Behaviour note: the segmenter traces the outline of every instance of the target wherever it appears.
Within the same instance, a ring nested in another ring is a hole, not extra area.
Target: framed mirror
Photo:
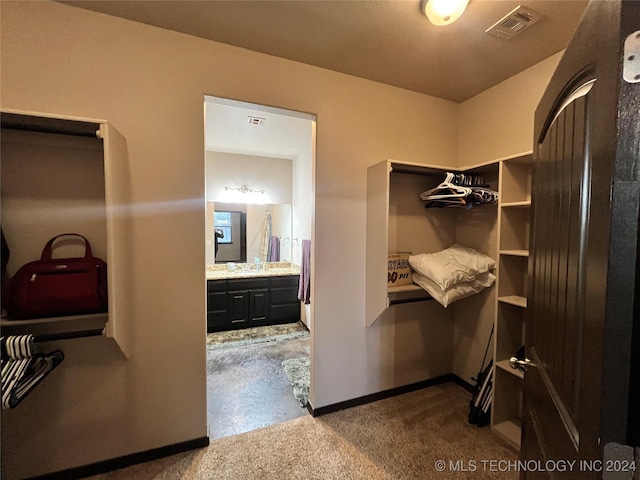
[[[213,257],[216,264],[229,262],[252,263],[257,257],[262,262],[291,262],[291,204],[248,204],[213,202],[211,238],[214,238],[214,248]]]

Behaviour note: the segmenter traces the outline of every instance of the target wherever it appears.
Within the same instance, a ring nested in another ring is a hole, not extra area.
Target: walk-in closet
[[[460,168],[423,165],[392,160],[387,160],[369,167],[367,179],[367,263],[366,286],[366,328],[378,321],[401,321],[409,316],[417,316],[423,319],[423,338],[428,352],[426,369],[434,381],[453,379],[469,387],[474,386],[480,369],[488,367],[492,372],[492,429],[516,448],[520,442],[520,419],[522,407],[522,372],[508,363],[524,343],[524,327],[526,308],[526,284],[532,168],[531,154],[526,153],[478,165]],[[416,255],[440,252],[456,244],[470,248],[495,260],[495,283],[476,294],[460,299],[445,307],[436,302],[429,293],[414,283],[400,286],[388,286],[388,255],[400,253]],[[479,204],[440,205],[422,200],[421,193],[431,191],[447,178],[448,174],[466,174],[481,181],[484,187],[498,194],[498,201]]]

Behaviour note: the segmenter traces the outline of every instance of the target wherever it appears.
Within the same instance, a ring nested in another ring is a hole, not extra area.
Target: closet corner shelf
[[[502,296],[498,298],[499,303],[500,302],[509,304],[524,308],[527,308],[527,298],[525,297],[514,295],[510,295],[512,296]]]
[[[520,421],[517,419],[512,419],[494,425],[494,431],[498,433],[502,437],[506,440],[513,444],[519,449],[521,445],[521,432]]]
[[[36,334],[54,334],[105,328],[107,322],[109,318],[109,313],[103,313],[67,316],[21,320],[9,320],[4,318],[0,320],[0,325],[3,335]]]
[[[510,364],[508,359],[497,362],[496,365],[497,367],[513,375],[518,378],[523,379],[524,379],[524,374],[518,369],[511,368]]]
[[[515,208],[530,207],[531,205],[531,201],[529,200],[524,200],[526,201],[507,202],[503,202],[501,205],[502,208]]]
[[[499,254],[503,255],[514,256],[528,257],[529,255],[529,251],[527,250],[500,250]]]
[[[434,300],[426,291],[417,285],[413,284],[407,285],[393,287],[388,287],[388,295],[389,305],[417,302],[430,300]]]

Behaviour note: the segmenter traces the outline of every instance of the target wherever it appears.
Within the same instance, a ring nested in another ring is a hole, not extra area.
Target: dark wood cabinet
[[[270,309],[271,321],[274,323],[286,323],[289,321],[300,321],[300,302],[297,296],[298,292],[299,276],[284,276],[282,277],[271,277],[271,298]]]
[[[235,325],[247,322],[249,314],[249,291],[237,291],[227,293],[229,303],[228,314],[228,320],[231,324]]]
[[[208,280],[207,285],[207,331],[211,332],[275,324],[292,323],[300,321],[300,304],[297,295],[299,276],[283,276],[242,279]]]

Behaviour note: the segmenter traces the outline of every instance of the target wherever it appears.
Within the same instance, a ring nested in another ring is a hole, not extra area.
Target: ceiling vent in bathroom
[[[513,10],[485,31],[484,32],[503,40],[509,40],[531,26],[542,18],[543,16],[527,7],[523,6],[519,6]]]
[[[253,125],[264,126],[266,122],[265,118],[251,116],[247,116],[247,123],[251,125]]]

